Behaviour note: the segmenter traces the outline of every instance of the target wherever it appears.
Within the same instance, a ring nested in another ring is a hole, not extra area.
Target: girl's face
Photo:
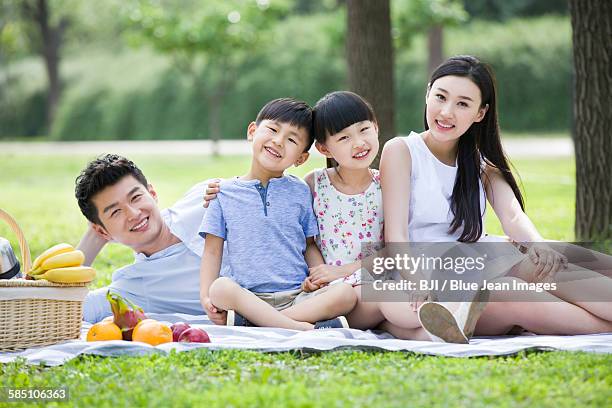
[[[488,109],[488,105],[481,107],[482,99],[480,89],[470,78],[450,75],[436,79],[430,86],[426,95],[426,118],[432,137],[439,142],[444,142],[456,140],[467,131],[474,122],[480,122],[484,117]]]
[[[368,168],[375,158],[379,149],[378,132],[377,123],[370,121],[362,121],[354,124],[343,129],[339,132],[333,135],[328,135],[324,144],[316,143],[317,149],[328,158],[333,158],[338,162],[339,166],[349,169],[361,169]]]

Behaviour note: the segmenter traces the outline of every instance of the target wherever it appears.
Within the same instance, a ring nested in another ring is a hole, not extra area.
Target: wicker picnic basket
[[[81,333],[83,301],[87,292],[86,283],[66,284],[61,284],[40,280],[11,279],[9,280],[0,280],[0,352],[17,351],[33,347],[55,344],[67,340],[78,339]],[[22,261],[22,271],[28,271],[31,266],[31,261],[29,248],[22,231],[13,218],[7,213],[0,209],[0,219],[6,221],[18,238]]]

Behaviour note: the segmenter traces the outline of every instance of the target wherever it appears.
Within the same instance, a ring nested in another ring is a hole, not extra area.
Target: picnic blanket
[[[80,355],[121,356],[128,355],[133,356],[157,353],[165,354],[173,350],[181,352],[202,348],[215,350],[226,349],[243,349],[267,352],[278,352],[294,350],[309,352],[317,352],[344,349],[401,351],[440,356],[463,357],[512,355],[522,350],[555,350],[578,351],[601,353],[612,353],[612,333],[592,335],[564,336],[547,336],[525,335],[518,336],[478,337],[471,339],[470,344],[455,344],[418,341],[399,340],[386,333],[348,329],[315,330],[304,332],[277,328],[235,327],[216,326],[209,321],[207,316],[196,316],[181,314],[149,314],[148,317],[170,324],[183,320],[193,327],[200,327],[208,333],[212,343],[167,343],[154,347],[144,343],[123,341],[85,342],[86,334],[91,325],[84,322],[80,340],[69,341],[51,346],[30,349],[20,352],[0,353],[0,363],[7,363],[22,357],[28,364],[60,365]]]

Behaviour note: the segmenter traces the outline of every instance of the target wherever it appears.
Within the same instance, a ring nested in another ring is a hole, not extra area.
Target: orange
[[[146,319],[139,322],[135,327],[132,334],[132,340],[144,342],[153,346],[156,346],[163,343],[172,342],[173,340],[172,332],[170,328],[164,324],[152,319]]]
[[[89,330],[87,334],[87,341],[90,342],[94,341],[117,340],[122,340],[122,332],[120,328],[112,321],[103,321],[93,325]]]

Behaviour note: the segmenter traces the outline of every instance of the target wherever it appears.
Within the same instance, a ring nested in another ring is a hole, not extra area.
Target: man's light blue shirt
[[[298,289],[308,274],[308,267],[304,258],[306,247],[306,238],[318,235],[318,227],[312,207],[312,199],[309,187],[300,178],[290,175],[271,179],[266,188],[257,180],[244,181],[237,178],[223,181],[217,199],[211,202],[200,227],[200,235],[212,234],[225,240],[224,264],[229,267],[230,277],[241,286],[254,292],[275,292]]]
[[[112,313],[105,294],[110,289],[127,298],[143,308],[145,312],[158,313],[183,313],[193,315],[201,315],[205,313],[201,305],[199,295],[200,276],[199,271],[204,241],[197,231],[206,210],[202,207],[204,193],[208,180],[194,186],[186,195],[170,208],[161,211],[162,218],[174,235],[182,241],[147,257],[143,254],[136,254],[134,263],[119,269],[113,273],[110,285],[90,292],[84,301],[84,320],[94,323],[101,320]]]

